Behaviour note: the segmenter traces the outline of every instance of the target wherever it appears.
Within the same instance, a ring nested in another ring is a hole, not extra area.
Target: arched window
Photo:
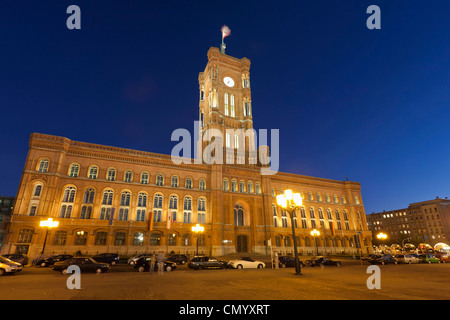
[[[106,245],[107,237],[107,232],[102,231],[98,231],[95,236],[95,240],[94,245],[98,245],[102,246]]]
[[[133,246],[142,246],[144,243],[144,234],[141,232],[135,232],[133,236]],[[160,236],[156,241],[153,241],[154,243],[157,242],[159,243],[157,244],[152,244],[153,245],[159,245],[160,243]],[[153,240],[155,240],[157,239],[154,239],[154,235],[152,232],[151,237],[151,244]]]
[[[138,195],[137,211],[136,220],[137,221],[145,221],[145,217],[147,204],[147,194],[144,192],[140,192]]]
[[[330,199],[328,194],[325,194],[325,200],[328,204],[330,201]]]
[[[74,244],[77,245],[86,245],[87,242],[88,232],[83,230],[78,230],[75,235],[75,239]]]
[[[359,199],[357,195],[354,196],[354,201],[356,205],[359,205],[360,203]]]
[[[149,178],[149,173],[144,171],[144,172],[141,173],[140,183],[143,184],[148,184]]]
[[[305,209],[306,208],[302,207],[300,209],[302,224],[302,228],[307,228],[307,222]]]
[[[274,226],[274,227],[278,227],[278,221],[277,210],[275,205],[272,205],[273,216]]]
[[[310,207],[310,212],[311,224],[311,228],[316,228],[315,213],[315,211],[313,207]]]
[[[153,208],[153,222],[161,222],[162,209],[163,195],[158,193],[154,195]]]
[[[282,222],[282,227],[284,228],[288,227],[287,217],[286,210],[281,209],[283,210],[281,210]]]
[[[177,205],[178,199],[176,195],[171,195],[169,198],[169,209],[177,209]]]
[[[163,195],[158,193],[154,195],[154,203],[153,208],[162,208],[163,196]]]
[[[115,181],[116,173],[116,169],[112,168],[109,168],[107,172],[107,180],[110,181]]]
[[[74,201],[76,190],[74,187],[67,187],[64,192],[63,198],[62,202],[73,203]]]
[[[198,209],[197,207],[198,215],[197,222],[201,224],[204,224],[205,222],[205,218],[206,212],[205,214],[206,208],[206,202],[205,198],[198,198]]]
[[[224,95],[224,110],[225,116],[229,116],[229,96],[227,92]]]
[[[71,177],[78,177],[80,166],[79,164],[74,163],[72,164],[71,164],[69,168],[69,173],[67,174]]]
[[[130,203],[131,193],[128,191],[123,191],[121,195],[120,205],[119,209],[118,220],[121,221],[126,221],[128,220],[128,216]]]
[[[342,230],[341,220],[339,210],[336,209],[335,212],[336,220],[337,224],[337,228],[338,230]]]
[[[338,203],[338,199],[336,194],[333,195],[333,200],[336,205]]]
[[[319,219],[321,228],[324,229],[325,229],[324,218],[323,209],[321,208],[318,209],[319,215]]]
[[[184,202],[183,209],[184,210],[183,215],[183,223],[191,223],[192,207],[192,198],[188,196],[184,198]]]
[[[178,177],[174,175],[171,177],[171,187],[178,187]]]
[[[91,179],[97,179],[98,175],[98,167],[96,166],[90,166],[88,172],[88,178]]]
[[[70,218],[73,207],[74,198],[75,198],[76,189],[73,187],[67,187],[64,192],[59,218]]]
[[[40,184],[36,184],[38,185],[35,185],[33,193],[33,197],[40,197],[42,190],[42,185]]]
[[[200,179],[199,182],[199,189],[201,190],[205,190],[206,188],[206,183],[204,179]]]
[[[93,188],[87,188],[85,192],[83,198],[83,204],[81,209],[80,218],[83,219],[90,219],[91,217],[93,207],[92,205],[94,201],[95,192]]]
[[[236,180],[233,179],[231,182],[231,190],[232,192],[236,192],[237,187],[237,183]]]
[[[150,241],[150,245],[153,246],[160,246],[161,244],[161,233],[157,232],[155,232],[151,234]]]
[[[245,183],[244,181],[240,181],[239,186],[239,192],[243,193],[244,191],[245,193]]]
[[[224,178],[226,179],[223,179],[223,191],[228,191],[229,186],[228,183],[228,179]]]
[[[126,237],[126,233],[124,232],[117,232],[115,236],[114,246],[124,246],[125,244]]]
[[[161,186],[165,185],[164,184],[164,176],[161,174],[157,174],[156,179],[156,185]]]
[[[188,189],[192,189],[192,179],[190,178],[186,178],[185,187]]]
[[[114,192],[110,189],[106,189],[103,193],[101,209],[100,215],[100,219],[105,220],[109,220],[110,218],[112,207],[113,198]]]
[[[31,243],[32,238],[33,234],[34,233],[32,229],[21,229],[18,236],[17,242],[20,243]]]
[[[53,241],[53,245],[65,245],[66,243],[67,236],[67,232],[65,231],[56,231],[55,234]]]
[[[253,193],[253,183],[250,181],[248,181],[247,186],[247,192],[249,193]]]
[[[231,112],[231,117],[235,117],[235,98],[234,94],[231,94],[230,96]]]
[[[49,160],[47,159],[41,159],[38,166],[38,170],[36,171],[44,173],[48,172],[49,164]]]
[[[243,226],[244,224],[244,209],[239,205],[235,205],[234,210],[234,218],[235,226]]]
[[[131,183],[133,178],[133,172],[130,170],[126,170],[124,174],[124,182]]]

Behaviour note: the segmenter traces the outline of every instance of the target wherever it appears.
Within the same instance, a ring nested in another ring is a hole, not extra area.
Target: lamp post
[[[46,234],[45,236],[43,248],[41,254],[44,254],[45,247],[49,231],[52,228],[58,227],[59,223],[58,221],[53,221],[53,219],[51,218],[46,219],[48,220],[44,220],[40,221],[40,227],[45,227],[46,229]]]
[[[196,254],[198,257],[198,245],[199,243],[198,238],[198,234],[199,232],[203,232],[204,231],[204,227],[199,225],[200,224],[195,224],[197,225],[192,227],[192,231],[196,233],[197,235],[197,254]]]
[[[277,195],[277,204],[280,206],[290,214],[292,230],[294,246],[295,264],[295,271],[296,271],[295,275],[301,275],[301,267],[299,262],[297,244],[295,233],[295,228],[293,216],[296,209],[302,205],[302,199],[300,193],[294,193],[289,189],[285,190],[284,194]]]
[[[316,256],[318,256],[318,250],[317,237],[320,236],[320,231],[319,231],[315,229],[311,231],[311,235],[314,237],[314,241],[316,249]]]

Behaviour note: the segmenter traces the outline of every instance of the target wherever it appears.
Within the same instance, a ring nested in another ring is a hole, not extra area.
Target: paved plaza
[[[354,261],[345,263],[343,267],[306,267],[302,269],[302,275],[295,275],[292,268],[273,270],[268,268],[261,270],[236,270],[232,269],[218,270],[191,270],[182,265],[176,270],[162,275],[137,272],[127,265],[114,266],[109,272],[102,274],[81,274],[81,289],[68,289],[66,285],[68,277],[54,271],[49,268],[27,267],[19,274],[0,277],[0,299],[53,300],[87,299],[126,300],[142,299],[147,300],[368,300],[393,299],[412,300],[416,299],[445,300],[450,299],[450,264],[385,265],[381,267],[381,289],[368,289],[366,283],[370,274],[366,274],[369,264]]]

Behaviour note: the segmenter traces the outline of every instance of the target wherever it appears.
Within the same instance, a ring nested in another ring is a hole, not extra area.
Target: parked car
[[[383,265],[388,264],[398,264],[398,260],[391,255],[390,254],[386,254],[384,255],[377,255],[377,256],[370,259],[367,261],[371,264],[379,264]]]
[[[173,254],[168,257],[169,262],[170,261],[175,262],[178,264],[186,264],[188,261],[189,260],[187,256],[182,254]]]
[[[3,256],[1,256],[0,259],[0,276],[8,273],[13,274],[13,273],[20,272],[23,268],[22,264],[11,260]]]
[[[136,269],[140,272],[149,271],[151,255],[150,255],[139,258],[134,265],[134,269]],[[174,262],[167,260],[165,261],[164,262],[164,271],[169,272],[177,268],[177,264]],[[155,264],[154,270],[157,271],[159,265],[156,261]]]
[[[444,253],[438,253],[437,252],[436,257],[438,257],[442,263],[450,262],[450,254]]]
[[[408,254],[397,254],[396,256],[395,254],[395,259],[397,259],[398,263],[410,264],[415,263],[419,263],[420,261],[420,259],[416,256],[418,255]]]
[[[440,259],[433,254],[421,254],[420,256],[419,254],[419,259],[420,259],[422,263],[440,263]]]
[[[295,267],[295,257],[291,256],[279,256],[278,259],[280,268],[291,267]],[[305,263],[302,261],[298,261],[300,262],[300,266],[303,267],[305,266]]]
[[[127,263],[132,266],[135,265],[136,261],[140,259],[142,257],[147,256],[151,256],[152,254],[145,253],[141,253],[141,254],[136,255],[132,257],[127,260]]]
[[[241,259],[237,259],[229,261],[228,264],[229,267],[237,269],[257,268],[260,269],[265,268],[265,263],[260,261],[254,260],[252,258],[248,257],[242,257]]]
[[[342,266],[342,262],[340,261],[336,261],[326,257],[315,257],[311,259],[305,261],[306,264],[312,267],[317,266],[335,266],[340,267]]]
[[[21,264],[23,266],[27,265],[29,260],[27,256],[22,254],[4,254],[6,255],[1,255],[4,257],[15,262],[17,262]]]
[[[216,259],[218,258],[205,256],[201,256],[199,257],[195,257],[189,261],[188,266],[188,267],[196,270],[200,269],[213,268],[223,269],[227,268],[227,262]]]
[[[80,272],[92,272],[101,273],[105,272],[109,270],[109,264],[105,263],[98,262],[93,259],[89,257],[74,257],[64,261],[56,262],[53,267],[53,270],[61,272],[63,274],[67,274],[67,268],[72,265],[76,265],[80,267]]]
[[[101,253],[103,254],[99,254],[93,257],[94,260],[98,262],[102,262],[107,263],[113,266],[119,263],[119,255],[115,253]]]
[[[72,255],[56,255],[46,258],[40,259],[36,261],[36,265],[38,265],[42,267],[45,267],[53,265],[57,262],[62,261],[69,259],[73,257]]]

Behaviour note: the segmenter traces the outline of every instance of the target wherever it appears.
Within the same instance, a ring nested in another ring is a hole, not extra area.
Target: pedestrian
[[[158,274],[163,274],[164,270],[164,251],[161,251],[156,258],[156,262],[158,263]]]
[[[153,274],[156,260],[155,254],[152,254],[150,258],[149,265],[150,266],[149,270],[150,274]]]

